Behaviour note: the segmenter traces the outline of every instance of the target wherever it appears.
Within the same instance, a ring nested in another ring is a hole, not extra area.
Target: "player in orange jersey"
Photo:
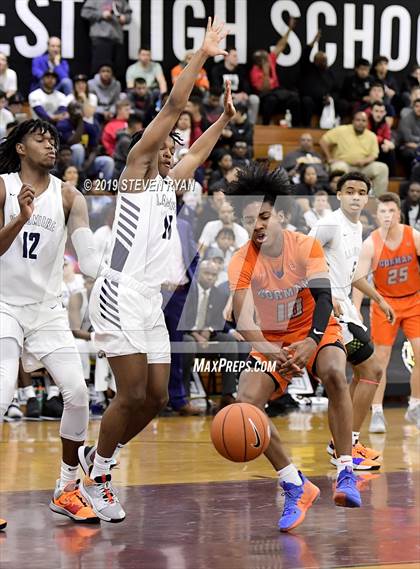
[[[369,430],[376,433],[387,431],[382,405],[386,382],[386,371],[395,339],[400,327],[412,346],[415,364],[411,374],[411,395],[407,412],[405,418],[420,428],[420,284],[419,264],[417,257],[420,253],[420,233],[411,227],[400,223],[401,213],[399,196],[393,193],[386,193],[379,197],[377,216],[379,228],[370,235],[363,244],[359,266],[359,271],[366,275],[372,270],[374,286],[394,310],[396,317],[395,324],[390,324],[383,313],[379,310],[376,304],[371,304],[371,333],[378,359],[383,367],[383,375],[372,404],[372,418]],[[356,290],[354,296],[355,305],[360,308],[362,297]]]
[[[341,340],[341,328],[332,315],[331,289],[326,262],[321,246],[314,238],[282,229],[282,223],[290,208],[288,176],[283,169],[270,172],[255,164],[239,174],[238,181],[231,185],[231,194],[239,197],[243,221],[252,239],[235,253],[229,266],[229,280],[233,298],[233,309],[239,331],[252,347],[250,357],[254,369],[242,373],[239,380],[238,401],[254,404],[262,410],[275,391],[284,392],[293,374],[305,367],[323,382],[330,398],[329,423],[336,444],[338,457],[337,464],[338,475],[334,500],[338,506],[360,507],[361,503],[352,464],[352,405],[345,374],[346,352]],[[272,431],[270,444],[265,454],[277,472],[286,496],[285,507],[278,527],[283,531],[288,531],[302,522],[308,509],[319,494],[319,490],[297,470],[283,450],[277,430],[271,425]],[[261,362],[276,361],[276,370],[272,373],[263,370]]]

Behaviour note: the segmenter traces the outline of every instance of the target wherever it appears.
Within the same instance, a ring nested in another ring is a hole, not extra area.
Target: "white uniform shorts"
[[[98,278],[92,290],[89,305],[90,319],[94,329],[94,342],[96,351],[104,351],[107,357],[111,357],[141,353],[147,354],[148,363],[170,363],[170,343],[162,309],[162,296],[159,289],[153,290],[124,275],[118,275],[118,281],[112,278],[112,270],[108,271],[111,276],[102,276]]]
[[[67,311],[63,308],[61,298],[55,300],[22,306],[12,305],[0,301],[0,338],[15,338],[22,350],[22,363],[25,371],[30,372],[43,367],[42,358],[59,349],[66,348],[74,348],[75,354],[78,354],[73,335],[70,330]]]

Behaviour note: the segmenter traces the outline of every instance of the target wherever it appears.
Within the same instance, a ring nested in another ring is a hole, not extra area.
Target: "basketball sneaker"
[[[3,519],[0,518],[0,531],[5,529],[7,526],[7,522]]]
[[[97,516],[102,520],[114,523],[122,522],[125,518],[125,513],[119,502],[119,500],[114,489],[111,484],[111,474],[105,474],[92,480],[89,476],[85,476],[80,485],[80,490],[83,496],[88,502]]]
[[[49,505],[50,509],[56,513],[64,515],[76,522],[91,523],[99,523],[99,519],[82,496],[80,492],[78,482],[70,482],[62,489],[59,484],[60,480],[57,480],[53,498]]]
[[[369,459],[365,456],[357,451],[354,446],[352,449],[352,456],[353,470],[359,470],[368,471],[379,470],[381,466],[379,462]],[[337,466],[337,458],[336,453],[330,460],[331,464]]]
[[[303,484],[299,486],[292,483],[285,482],[279,483],[284,492],[285,500],[283,512],[278,524],[280,531],[285,532],[289,531],[299,525],[304,521],[307,511],[321,494],[319,488],[312,483],[299,471],[299,475]]]
[[[28,398],[26,405],[26,411],[25,416],[27,419],[38,420],[40,417],[40,410],[38,401],[36,397],[30,397],[32,398]]]
[[[360,493],[357,487],[357,478],[350,467],[347,467],[341,471],[337,479],[333,498],[336,505],[343,507],[360,507],[362,503]]]
[[[23,413],[21,409],[20,408],[19,402],[17,398],[13,398],[12,402],[9,407],[6,414],[6,417],[10,419],[17,420],[21,419],[23,417]]]
[[[78,455],[79,463],[84,473],[88,476],[93,465],[94,459],[94,455],[96,451],[96,446],[80,446],[78,449]],[[110,465],[111,470],[119,465],[119,461],[113,458]]]
[[[372,433],[385,433],[386,431],[386,421],[383,412],[379,411],[375,411],[377,412],[372,413],[371,421],[369,427],[369,432]]]
[[[413,408],[408,408],[406,413],[405,414],[405,420],[409,422],[414,423],[419,430],[420,428],[420,405],[417,405]]]
[[[359,442],[353,445],[353,449],[354,453],[361,455],[368,459],[373,460],[377,460],[380,456],[380,452],[376,450],[365,446]],[[332,439],[326,447],[327,453],[331,456],[335,456],[335,447]]]

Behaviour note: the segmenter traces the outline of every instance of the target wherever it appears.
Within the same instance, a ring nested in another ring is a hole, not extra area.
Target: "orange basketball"
[[[258,457],[267,449],[270,439],[270,428],[267,416],[262,411],[252,404],[244,403],[234,403],[224,408],[218,412],[213,421],[211,427],[211,439],[216,449],[223,457],[235,462],[245,462],[250,461]]]

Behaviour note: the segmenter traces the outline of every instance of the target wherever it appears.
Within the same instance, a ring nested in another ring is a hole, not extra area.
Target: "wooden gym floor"
[[[0,515],[8,520],[8,529],[0,534],[0,568],[91,569],[255,569],[330,568],[351,567],[399,569],[419,567],[420,556],[420,431],[404,421],[404,408],[386,410],[389,431],[386,435],[364,436],[364,442],[385,453],[380,473],[362,474],[360,478],[363,506],[360,510],[337,509],[332,502],[332,486],[335,476],[325,451],[328,435],[325,412],[313,413],[298,411],[274,420],[279,428],[294,463],[321,487],[321,497],[308,514],[304,523],[291,534],[281,534],[275,529],[283,501],[273,472],[264,457],[243,465],[226,461],[215,452],[209,439],[210,418],[160,418],[121,453],[121,468],[114,471],[114,479],[127,514],[125,522],[116,525],[103,523],[99,526],[77,525],[51,512],[47,507],[59,468],[60,444],[57,422],[21,422],[0,424]],[[98,433],[99,422],[92,421],[89,435],[93,441]]]

